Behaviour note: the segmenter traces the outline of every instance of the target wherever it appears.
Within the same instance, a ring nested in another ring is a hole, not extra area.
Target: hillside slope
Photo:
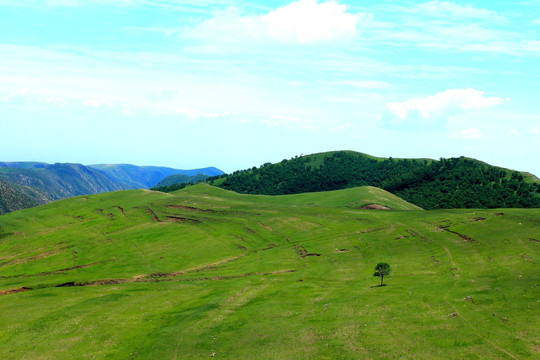
[[[384,189],[414,204],[426,209],[445,208],[482,208],[515,207],[521,208],[540,207],[540,182],[530,175],[492,166],[473,159],[461,158],[442,159],[438,161],[423,159],[383,159],[349,151],[341,151],[297,157],[274,164],[267,163],[261,166],[209,179],[209,183],[241,193],[277,195],[324,191],[369,185]]]
[[[0,178],[6,185],[0,189],[0,198],[2,202],[12,205],[0,208],[0,212],[12,211],[24,208],[43,204],[53,201],[69,197],[86,194],[93,194],[125,189],[123,185],[116,183],[106,177],[102,172],[77,164],[43,164],[39,163],[31,166],[0,167]]]
[[[17,189],[12,185],[4,181],[0,180],[0,214],[18,210],[20,209],[27,208],[39,205],[40,203],[34,199],[26,195],[21,191]]]
[[[540,304],[538,298],[540,243],[540,209],[395,211],[362,210],[356,207],[366,203],[383,203],[385,194],[370,188],[284,196],[251,196],[201,184],[171,193],[134,190],[78,197],[0,216],[0,345],[0,359],[70,359],[74,358],[189,359],[214,357],[225,359],[438,359],[488,358],[493,359],[534,359],[540,357]],[[377,287],[381,280],[373,277],[373,267],[380,261],[390,263],[393,272],[384,279],[387,286]]]

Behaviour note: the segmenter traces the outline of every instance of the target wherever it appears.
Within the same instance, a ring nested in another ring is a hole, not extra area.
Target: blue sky
[[[491,164],[540,174],[540,39],[540,1],[330,1],[114,0],[0,0],[0,154],[1,161],[34,160],[50,162],[115,163],[168,166],[186,169],[213,165],[229,172],[313,152],[348,149],[383,157],[434,158],[460,156],[474,157]]]

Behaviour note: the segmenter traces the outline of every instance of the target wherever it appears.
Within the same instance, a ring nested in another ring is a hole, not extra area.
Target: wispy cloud
[[[447,19],[451,17],[462,19],[480,19],[494,21],[504,21],[506,17],[500,16],[497,12],[485,9],[474,7],[470,5],[462,5],[447,1],[440,1],[436,0],[425,3],[419,4],[408,11],[413,12],[417,12],[426,15],[439,17]]]
[[[469,140],[476,140],[480,139],[483,135],[479,129],[475,128],[471,128],[467,129],[461,130],[459,135],[462,139]]]
[[[423,98],[415,98],[399,102],[391,102],[386,105],[386,112],[382,119],[383,125],[400,127],[404,128],[413,126],[416,127],[429,127],[443,123],[452,115],[456,113],[493,107],[504,101],[510,100],[497,97],[488,97],[484,96],[484,92],[473,89],[451,89]]]
[[[409,7],[399,6],[389,7],[385,21],[373,22],[380,25],[362,29],[363,39],[370,47],[380,43],[395,47],[414,46],[425,51],[450,51],[458,53],[468,52],[485,53],[496,53],[516,56],[531,55],[537,55],[540,50],[536,43],[538,40],[533,32],[523,33],[523,20],[510,18],[492,10],[474,7],[470,5],[462,5],[449,1],[432,1]]]
[[[392,87],[392,84],[383,81],[367,80],[345,80],[337,82],[337,84],[342,85],[346,85],[357,88],[364,89],[388,89]]]

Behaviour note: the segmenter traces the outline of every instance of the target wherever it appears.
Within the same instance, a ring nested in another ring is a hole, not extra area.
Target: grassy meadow
[[[540,209],[458,210],[424,211],[380,189],[365,187],[330,192],[280,196],[243,195],[202,184],[168,194],[137,190],[78,197],[0,216],[0,359],[320,359],[540,359]],[[373,267],[379,262],[388,262],[393,269],[380,288],[380,279],[373,277]],[[393,210],[364,209],[374,203]]]

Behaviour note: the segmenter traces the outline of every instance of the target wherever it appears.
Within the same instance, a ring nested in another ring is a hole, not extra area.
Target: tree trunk
[[[381,285],[379,286],[383,286],[383,279],[384,275],[381,274]]]

